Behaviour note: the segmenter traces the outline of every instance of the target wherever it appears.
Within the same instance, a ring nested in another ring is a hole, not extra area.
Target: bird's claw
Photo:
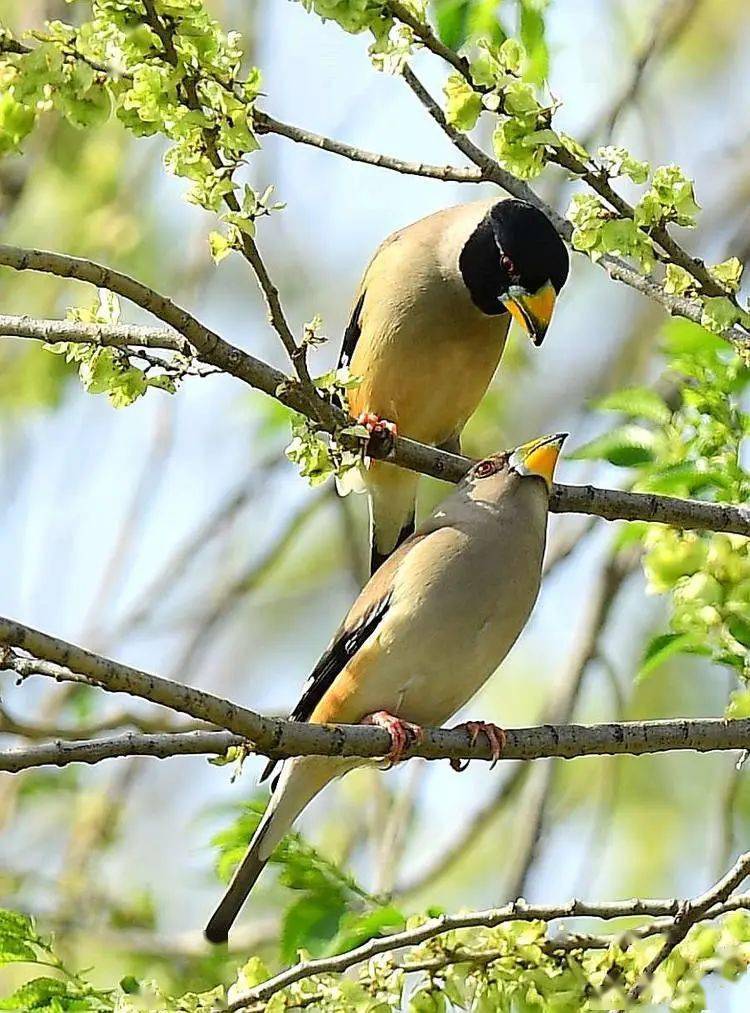
[[[382,728],[389,733],[391,741],[391,748],[385,758],[391,767],[401,761],[405,752],[423,740],[423,729],[418,725],[395,716],[386,711],[379,711],[368,715],[362,719],[361,723]]]
[[[484,734],[490,744],[492,757],[490,769],[494,768],[501,756],[506,744],[507,738],[504,729],[490,722],[478,721],[468,721],[459,725],[453,730],[464,729],[470,734],[470,742],[473,747],[480,734]],[[450,759],[450,764],[453,769],[459,772],[464,771],[469,766],[470,760]]]
[[[395,423],[370,412],[362,412],[357,419],[357,424],[363,426],[369,434],[368,445],[368,451],[376,447],[380,456],[385,456],[389,453],[398,434],[398,427]]]

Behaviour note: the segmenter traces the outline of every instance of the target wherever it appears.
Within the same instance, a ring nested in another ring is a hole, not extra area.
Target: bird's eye
[[[510,276],[514,276],[516,274],[516,270],[513,261],[506,253],[501,256],[501,265]]]
[[[493,474],[498,470],[499,464],[497,461],[491,460],[483,460],[475,468],[474,473],[476,477],[481,478],[487,477]]]

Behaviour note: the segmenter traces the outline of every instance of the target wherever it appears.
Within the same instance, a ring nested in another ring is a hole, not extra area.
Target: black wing
[[[372,606],[352,628],[342,629],[324,653],[309,676],[300,700],[290,715],[290,720],[303,722],[308,721],[315,708],[349,660],[353,657],[383,619],[390,605],[390,593]],[[278,761],[271,759],[264,769],[259,780],[263,781],[270,776]]]
[[[341,349],[338,361],[338,368],[349,365],[353,356],[355,348],[361,333],[360,316],[365,296],[365,291],[363,291],[356,303],[345,331]]]

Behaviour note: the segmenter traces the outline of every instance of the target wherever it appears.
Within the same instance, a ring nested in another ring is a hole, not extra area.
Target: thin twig
[[[650,983],[656,970],[676,947],[686,936],[692,926],[704,919],[709,911],[717,905],[727,900],[730,895],[750,874],[750,851],[739,857],[733,868],[705,893],[691,901],[684,902],[676,913],[674,921],[667,933],[663,945],[644,970],[638,982],[631,990],[629,996],[633,1001],[637,1001]]]
[[[411,162],[396,157],[374,152],[280,121],[267,113],[255,110],[252,117],[258,134],[271,133],[357,162],[407,175],[411,175],[448,182],[469,183],[480,183],[489,180],[478,168],[433,165],[419,162]]]

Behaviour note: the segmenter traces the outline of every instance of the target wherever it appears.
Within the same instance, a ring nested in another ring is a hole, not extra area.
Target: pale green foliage
[[[714,278],[728,290],[735,293],[739,288],[743,271],[743,265],[737,257],[731,257],[725,261],[709,268],[710,272]]]
[[[126,407],[145,394],[149,387],[155,387],[174,394],[178,381],[190,365],[176,356],[171,364],[162,363],[142,369],[132,363],[133,353],[118,348],[99,345],[68,342],[60,342],[44,346],[51,352],[65,356],[66,361],[77,365],[80,380],[85,389],[92,394],[105,394],[114,408]],[[107,290],[99,290],[97,302],[91,308],[76,308],[68,311],[68,319],[81,322],[106,324],[117,323],[120,317],[119,299]]]
[[[629,421],[593,440],[574,455],[583,458],[600,458],[619,466],[637,468],[634,489],[732,503],[746,503],[750,497],[750,476],[742,466],[741,447],[750,430],[750,414],[742,408],[750,383],[750,370],[725,342],[689,321],[672,321],[665,329],[665,347],[671,368],[679,379],[681,404],[673,411],[653,389],[624,390],[599,402],[599,408],[624,414]],[[678,650],[711,654],[715,661],[731,666],[742,678],[750,679],[750,539],[719,533],[682,532],[657,525],[640,525],[639,529],[645,552],[643,564],[652,593],[671,593],[672,610],[669,634],[656,639],[646,651],[643,672],[650,672]]]
[[[644,196],[636,207],[636,219],[639,224],[650,226],[671,221],[683,226],[694,226],[696,213],[701,209],[695,199],[693,181],[687,178],[679,167],[673,165],[659,167],[654,172],[650,191]]]
[[[589,254],[595,262],[605,253],[632,258],[643,273],[650,273],[655,261],[652,242],[643,230],[631,219],[618,217],[608,209],[598,197],[587,194],[575,194],[572,199],[567,216],[574,226],[572,241],[574,248]]]
[[[650,170],[648,162],[637,160],[624,148],[619,146],[607,146],[599,149],[597,155],[599,161],[610,177],[627,176],[635,183],[640,184],[646,183]]]
[[[313,486],[321,484],[332,476],[342,477],[353,468],[358,467],[361,460],[361,454],[351,448],[359,441],[364,446],[369,434],[365,427],[353,424],[341,428],[334,438],[318,430],[306,416],[294,415],[292,419],[292,440],[285,450],[286,456],[299,467],[300,473]],[[358,386],[362,377],[351,376],[347,367],[340,367],[314,379],[315,386],[326,399],[335,404],[344,404],[345,392]],[[304,326],[303,345],[314,346],[325,340],[318,335],[321,320],[317,317]]]
[[[691,292],[695,287],[695,281],[688,271],[679,265],[669,264],[666,267],[664,287],[666,293],[679,296],[684,296]]]
[[[614,937],[609,947],[558,952],[548,948],[549,932],[544,922],[515,921],[493,927],[448,932],[398,955],[383,954],[358,967],[352,978],[324,973],[310,976],[274,994],[264,1007],[266,1011],[291,1010],[306,1006],[329,1013],[356,1011],[363,1013],[400,1013],[405,1007],[414,1013],[434,1013],[451,1009],[481,1013],[589,1013],[623,1009],[627,992],[639,979],[644,967],[662,944],[658,935],[633,942],[625,950]],[[146,1009],[156,1013],[210,1013],[241,997],[271,977],[267,965],[255,955],[244,963],[228,991],[220,986],[203,993],[171,998],[152,982],[126,975],[116,989],[98,990],[62,964],[48,940],[39,937],[31,920],[12,911],[0,911],[0,961],[50,964],[62,977],[34,977],[0,1004],[0,1009],[59,1013],[134,1013]],[[733,981],[745,972],[750,954],[750,915],[737,910],[714,924],[697,926],[658,969],[641,1006],[659,1003],[675,1013],[699,1013],[707,1008],[701,979],[712,973]],[[320,875],[334,893],[340,888],[335,869],[302,848],[289,860],[307,889],[311,876]],[[404,922],[407,928],[417,928],[425,918],[413,917]]]
[[[537,98],[534,86],[522,78],[526,58],[524,48],[517,40],[508,38],[499,43],[484,38],[477,41],[477,54],[470,67],[475,89],[459,74],[450,75],[445,87],[447,121],[460,130],[471,130],[483,108],[501,115],[493,136],[493,149],[500,164],[519,178],[532,179],[539,175],[547,161],[547,148],[561,146],[560,137],[549,127],[554,107],[542,105]]]
[[[286,962],[293,962],[301,949],[315,956],[342,952],[384,932],[397,931],[404,927],[405,918],[398,909],[367,892],[352,876],[342,871],[334,862],[323,856],[296,832],[286,836],[274,853],[270,862],[279,869],[279,883],[290,892],[280,935],[281,957]],[[262,805],[250,804],[243,807],[232,824],[216,836],[213,843],[218,847],[217,871],[222,879],[226,880],[242,857],[263,812]]]
[[[18,147],[42,111],[55,107],[76,126],[95,126],[109,116],[111,107],[124,125],[138,136],[160,133],[173,142],[165,156],[165,164],[170,171],[191,181],[187,199],[209,210],[218,210],[224,196],[234,188],[231,176],[246,155],[259,147],[251,126],[252,104],[261,86],[257,69],[240,78],[241,51],[236,33],[225,34],[199,1],[162,3],[172,28],[170,48],[166,49],[155,31],[143,23],[143,7],[137,1],[93,0],[92,18],[76,28],[55,21],[40,37],[44,41],[28,55],[5,54],[0,69],[6,83],[3,92],[7,109],[4,119],[0,113],[0,150]],[[116,76],[92,67],[116,68]]]
[[[482,96],[472,89],[466,80],[459,74],[453,74],[448,78],[444,90],[446,98],[446,117],[449,123],[463,131],[469,131],[475,126],[482,109]]]
[[[369,31],[374,37],[370,50],[373,65],[379,70],[389,73],[399,73],[412,52],[414,39],[411,29],[390,17],[385,0],[301,0],[305,9],[315,13],[324,20],[333,20],[346,31],[353,34]],[[426,16],[425,3],[420,0],[404,0],[404,5],[418,18],[424,22]]]

